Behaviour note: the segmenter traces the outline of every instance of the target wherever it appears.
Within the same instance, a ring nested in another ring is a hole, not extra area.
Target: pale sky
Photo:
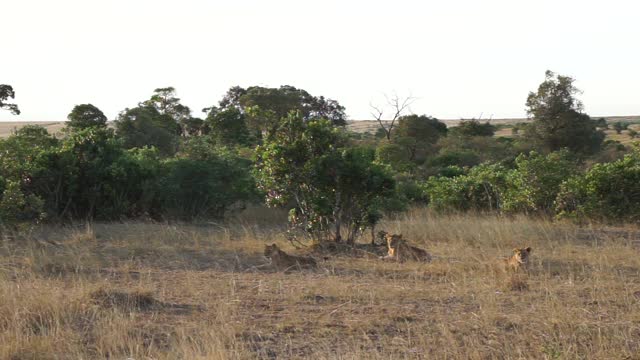
[[[201,116],[200,109],[217,103],[230,86],[293,86],[340,101],[351,119],[370,119],[370,102],[381,102],[383,92],[418,97],[411,111],[447,119],[477,117],[482,113],[484,118],[525,117],[524,105],[528,92],[537,89],[547,69],[576,78],[587,113],[591,115],[640,115],[640,43],[640,2],[632,0],[587,1],[571,0],[440,0],[436,1],[232,0],[0,0],[0,22],[3,35],[0,44],[0,83],[13,85],[22,115],[16,116],[0,110],[0,121],[63,121],[75,104],[92,103],[113,120],[120,111],[148,98],[156,87],[174,86],[183,103],[194,110],[194,116]]]

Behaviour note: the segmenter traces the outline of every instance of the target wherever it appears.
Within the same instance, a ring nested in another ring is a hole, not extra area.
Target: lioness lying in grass
[[[394,260],[399,262],[403,262],[407,260],[430,262],[432,259],[431,255],[425,250],[408,244],[405,240],[402,239],[402,235],[392,234],[385,233],[384,237],[387,243],[388,252],[387,256],[382,257],[383,260]]]
[[[310,257],[306,257],[290,255],[280,249],[275,243],[271,245],[265,245],[264,256],[270,259],[275,268],[279,270],[283,270],[307,268],[315,268],[317,264],[316,260]]]

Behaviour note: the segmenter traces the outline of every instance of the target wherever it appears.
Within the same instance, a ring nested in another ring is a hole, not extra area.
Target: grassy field
[[[368,132],[374,134],[379,127],[379,123],[374,120],[352,120],[347,122],[349,130],[360,133],[366,133]],[[496,135],[501,136],[511,136],[511,128],[508,126],[523,122],[528,122],[527,118],[506,118],[504,119],[493,119],[489,121],[495,125],[502,125],[506,127],[498,131]],[[640,116],[613,116],[604,118],[609,122],[621,122],[640,123]],[[461,120],[458,119],[454,120],[441,120],[444,122],[450,127],[458,125]],[[383,121],[383,122],[387,127],[391,121]],[[482,119],[481,121],[486,121],[486,119]]]
[[[433,263],[388,263],[369,256],[317,254],[320,269],[284,273],[275,271],[261,254],[266,243],[276,242],[291,253],[309,253],[309,248],[295,249],[283,238],[284,213],[256,208],[223,224],[185,225],[143,223],[98,224],[39,229],[20,237],[5,236],[0,249],[0,359],[78,359],[82,358],[193,359],[302,358],[326,359],[453,358],[483,359],[496,358],[558,358],[638,359],[640,351],[640,233],[637,227],[579,226],[536,219],[484,216],[435,216],[420,208],[382,224],[379,228],[398,233],[434,254]],[[507,273],[495,266],[513,247],[533,246],[532,263],[529,272]]]
[[[55,134],[61,131],[65,127],[65,122],[0,122],[0,138],[9,136],[14,130],[26,125],[34,124],[44,126],[50,133]],[[376,120],[352,120],[348,122],[348,130],[359,133],[369,133],[374,134],[380,126]],[[511,119],[492,119],[490,122],[495,125],[501,125],[505,126],[496,132],[496,136],[512,136],[510,125],[522,122],[527,122],[527,119],[520,119],[515,118]],[[633,123],[640,123],[640,116],[619,116],[615,117],[604,117],[609,122],[618,122],[623,121]],[[622,136],[618,135],[612,130],[607,131],[607,138],[617,140],[627,144],[632,139],[625,135],[627,131],[623,131]],[[457,126],[460,120],[442,120],[449,126]],[[630,127],[636,130],[640,129],[640,125],[633,125]],[[382,121],[387,125],[390,121]]]
[[[39,125],[45,127],[50,133],[55,134],[61,130],[62,130],[64,126],[64,122],[0,122],[0,138],[2,138],[10,136],[14,130],[18,129],[26,125]]]

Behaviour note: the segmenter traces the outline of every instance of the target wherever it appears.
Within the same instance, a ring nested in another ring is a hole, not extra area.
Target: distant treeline
[[[197,117],[177,97],[173,87],[156,89],[150,98],[122,111],[110,127],[104,114],[93,104],[76,105],[70,113],[62,137],[54,137],[41,127],[29,124],[0,141],[0,222],[3,227],[18,227],[43,221],[150,219],[154,220],[219,218],[249,202],[290,208],[289,223],[292,237],[301,230],[319,240],[354,240],[367,229],[373,231],[378,220],[390,212],[403,211],[410,204],[424,204],[438,211],[481,211],[508,213],[532,213],[554,216],[612,221],[636,220],[640,209],[640,154],[633,149],[605,138],[604,130],[610,126],[635,137],[635,131],[623,123],[608,124],[604,119],[592,119],[584,112],[571,78],[548,72],[543,83],[526,97],[526,105],[531,121],[514,125],[510,137],[495,136],[496,126],[486,121],[464,120],[451,129],[433,116],[406,114],[408,99],[389,98],[389,103],[373,107],[381,120],[376,134],[348,132],[345,110],[338,102],[287,85],[277,88],[253,87],[232,87],[216,105],[203,109],[203,118]],[[0,107],[19,114],[17,105],[6,102],[16,95],[9,85],[0,85]]]

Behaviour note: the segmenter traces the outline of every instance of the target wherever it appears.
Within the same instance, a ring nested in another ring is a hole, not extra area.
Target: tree
[[[187,122],[191,119],[191,112],[190,108],[180,103],[180,99],[176,97],[176,92],[174,87],[167,87],[165,88],[161,88],[155,89],[153,94],[150,99],[145,101],[141,105],[153,107],[157,110],[159,114],[170,116],[180,127],[180,133],[185,137],[188,133],[188,126]]]
[[[530,213],[535,212],[548,214],[553,212],[556,198],[562,182],[578,173],[578,164],[571,154],[566,150],[550,153],[545,156],[532,151],[527,155],[521,154],[516,158],[515,163],[516,168],[508,173],[506,190],[504,190],[502,211],[510,212],[519,212]]]
[[[157,147],[161,154],[168,156],[172,155],[177,151],[178,137],[180,133],[180,127],[173,117],[166,114],[161,114],[156,107],[145,105],[130,109],[126,109],[120,114],[115,122],[117,136],[123,139],[123,146],[126,148],[141,148],[147,146],[152,146]]]
[[[20,115],[20,110],[16,104],[7,103],[6,100],[15,98],[15,92],[11,85],[0,84],[0,109],[5,109],[9,110],[12,114],[16,115]]]
[[[247,93],[247,90],[239,86],[232,86],[226,93],[223,98],[219,103],[220,108],[225,108],[234,107],[238,109],[242,108],[240,101],[241,97]],[[208,111],[202,110],[206,112]]]
[[[393,142],[403,147],[407,153],[409,161],[424,160],[427,154],[433,151],[436,143],[443,136],[447,135],[447,125],[435,118],[424,115],[408,115],[399,118]]]
[[[15,181],[8,181],[7,184],[0,189],[0,227],[15,227],[22,224],[37,223],[45,217],[43,210],[43,203],[42,199],[32,194],[27,196],[21,189],[20,183]]]
[[[0,139],[0,173],[3,178],[14,181],[20,181],[24,187],[32,182],[34,174],[39,168],[38,160],[42,155],[42,153],[50,150],[58,146],[59,140],[52,136],[44,127],[36,125],[26,125],[16,131],[10,136],[5,139]]]
[[[452,133],[463,136],[469,137],[478,136],[482,136],[489,137],[494,136],[495,132],[495,126],[488,122],[482,123],[474,118],[470,120],[461,120],[457,127],[452,128]]]
[[[195,137],[187,139],[183,150],[178,157],[165,160],[162,166],[162,171],[156,187],[156,194],[159,206],[165,216],[187,220],[211,217],[222,218],[231,206],[257,198],[254,178],[251,175],[251,162],[238,156],[222,147],[218,147],[207,142],[205,137]]]
[[[451,177],[433,177],[429,178],[424,186],[425,191],[428,195],[429,199],[429,206],[437,211],[446,212],[466,211],[470,210],[477,211],[499,211],[502,205],[502,196],[505,186],[506,177],[507,173],[505,168],[498,164],[483,164],[471,168],[467,174]]]
[[[383,117],[385,114],[385,106],[370,104],[372,111],[372,115],[376,120],[381,128],[384,132],[388,141],[391,141],[392,132],[396,122],[405,112],[409,110],[410,105],[416,100],[412,97],[401,98],[396,94],[391,97],[385,95],[386,103],[386,107],[391,108],[392,116],[387,127],[383,122]]]
[[[298,113],[292,113],[287,117],[282,119],[277,132],[256,149],[256,174],[258,186],[266,195],[266,201],[269,206],[283,206],[291,203],[296,204],[290,212],[289,222],[291,226],[305,229],[317,240],[323,241],[330,238],[339,243],[343,238],[343,230],[347,229],[345,238],[351,243],[355,241],[356,236],[366,227],[374,226],[380,216],[374,216],[377,212],[378,207],[384,200],[393,196],[394,182],[385,167],[374,162],[375,155],[372,149],[348,148],[345,135],[339,128],[335,128],[328,120],[317,120],[307,121]]]
[[[101,110],[91,104],[83,104],[81,105],[76,105],[68,116],[68,121],[67,126],[73,130],[77,130],[95,127],[96,128],[106,128],[107,118]]]
[[[323,96],[312,98],[311,105],[308,117],[310,119],[327,119],[335,126],[345,126],[347,117],[345,111],[345,107],[339,104],[337,100],[328,99]]]
[[[114,220],[142,215],[148,210],[157,211],[155,206],[144,206],[150,201],[147,186],[159,174],[157,150],[148,148],[142,149],[124,150],[120,139],[116,137],[112,129],[98,128],[89,128],[71,132],[63,141],[60,147],[49,152],[43,156],[44,170],[34,176],[34,185],[46,201],[48,212],[61,219],[89,219]]]
[[[596,126],[598,128],[604,129],[608,129],[608,124],[605,118],[602,117],[595,120]]]
[[[615,122],[613,126],[613,127],[617,134],[619,134],[624,130],[628,129],[629,124],[625,122]]]
[[[395,143],[390,143],[385,141],[380,143],[376,149],[376,159],[379,163],[386,164],[396,171],[406,171],[416,166],[410,161],[408,153],[404,147]]]
[[[222,108],[230,106],[239,107],[242,112],[246,114],[249,128],[255,132],[263,133],[268,137],[273,135],[279,124],[280,119],[287,117],[290,112],[298,112],[305,121],[321,119],[327,119],[335,126],[346,126],[346,117],[345,108],[336,101],[322,97],[314,97],[305,90],[286,85],[278,88],[269,88],[256,86],[250,87],[245,90],[237,87],[231,88],[220,103]]]
[[[183,123],[182,130],[183,134],[190,136],[196,136],[203,135],[208,133],[209,129],[204,119],[193,117],[189,118],[184,120]]]
[[[533,118],[533,123],[527,129],[524,135],[546,151],[556,151],[566,147],[572,151],[585,154],[593,154],[599,149],[604,139],[604,133],[598,130],[594,121],[586,114],[582,112],[584,106],[575,96],[581,92],[573,85],[574,79],[570,77],[555,74],[548,70],[545,75],[545,81],[541,84],[536,92],[529,93],[526,103],[528,115]]]
[[[210,135],[216,139],[219,143],[227,145],[238,145],[245,146],[250,144],[251,136],[246,121],[246,116],[238,109],[234,107],[230,107],[220,111],[211,111],[207,117],[206,122],[210,130]]]
[[[640,154],[637,150],[621,159],[607,163],[596,164],[583,175],[577,175],[565,181],[562,185],[556,200],[556,211],[559,217],[566,217],[578,219],[585,219],[605,220],[617,222],[625,221],[636,222],[640,219]]]

